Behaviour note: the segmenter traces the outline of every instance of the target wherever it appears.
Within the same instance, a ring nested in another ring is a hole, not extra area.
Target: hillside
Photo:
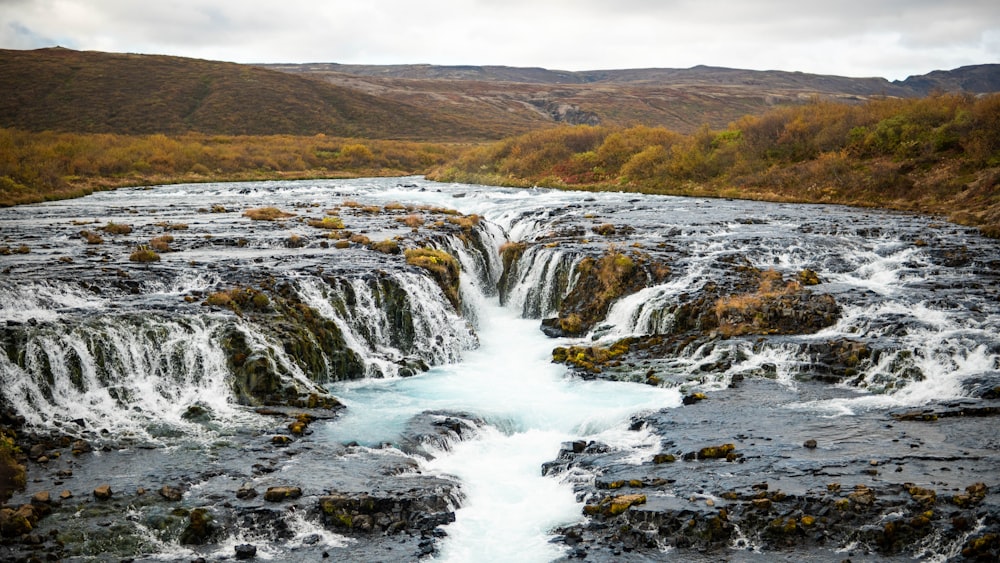
[[[440,108],[457,118],[521,127],[535,127],[541,119],[563,123],[617,126],[645,125],[660,126],[682,132],[692,132],[705,123],[718,129],[747,114],[758,115],[778,106],[796,105],[818,98],[856,103],[877,97],[919,97],[936,90],[982,93],[1000,90],[1000,65],[984,65],[934,73],[893,83],[883,78],[856,78],[781,71],[758,71],[702,66],[685,69],[635,69],[576,72],[499,66],[372,65],[348,65],[332,63],[265,65],[270,69],[322,79],[330,83],[417,106]]]
[[[890,82],[882,78],[854,78],[781,71],[758,71],[702,66],[685,69],[633,69],[574,72],[533,68],[482,66],[295,64],[254,66],[165,56],[84,52],[57,48],[28,51],[0,50],[0,80],[6,92],[0,99],[0,127],[89,133],[270,135],[281,134],[442,141],[473,141],[494,140],[564,123],[628,127],[634,125],[661,126],[686,134],[705,124],[720,129],[745,115],[760,115],[773,108],[801,104],[817,98],[858,103],[875,97],[919,97],[930,91],[986,92],[1000,89],[1000,64],[968,67]]]
[[[134,134],[202,132],[212,134],[260,135],[273,134],[313,135],[319,133],[344,137],[451,140],[498,138],[506,133],[474,122],[464,122],[428,107],[420,107],[307,78],[250,66],[177,57],[84,52],[55,48],[30,51],[0,50],[0,81],[4,86],[4,96],[0,97],[0,126],[35,131],[50,130],[76,132]]]

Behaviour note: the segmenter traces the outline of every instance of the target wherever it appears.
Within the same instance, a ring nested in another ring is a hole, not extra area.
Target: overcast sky
[[[329,62],[371,64],[413,63],[530,66],[567,70],[658,67],[685,68],[700,64],[762,70],[773,69],[851,76],[880,76],[893,79],[971,64],[1000,63],[1000,0],[643,0],[11,0],[0,0],[0,48],[28,49],[58,45],[75,49],[176,55],[239,62]]]

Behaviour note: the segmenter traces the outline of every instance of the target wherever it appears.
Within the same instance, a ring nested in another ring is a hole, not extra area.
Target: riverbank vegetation
[[[854,105],[817,100],[807,105],[777,109],[760,116],[745,116],[719,131],[704,127],[687,136],[666,129],[641,126],[626,128],[575,126],[538,131],[472,149],[430,175],[431,179],[485,184],[599,190],[616,190],[678,195],[743,198],[790,202],[835,203],[947,214],[952,221],[978,226],[988,235],[1000,237],[1000,96],[937,95],[919,99],[885,99]]]
[[[950,220],[978,227],[989,236],[1000,236],[1000,95],[980,96],[945,94],[916,99],[884,99],[855,104],[816,100],[809,104],[776,109],[759,116],[746,116],[717,131],[705,126],[690,134],[640,125],[624,128],[579,125],[547,128],[489,144],[468,146],[429,142],[349,139],[314,135],[229,136],[194,133],[170,136],[38,132],[0,128],[0,206],[87,195],[94,190],[161,183],[380,176],[424,174],[435,180],[517,186],[541,186],[566,189],[633,191],[647,193],[868,206],[947,215]]]
[[[194,133],[171,136],[161,134],[135,135],[37,132],[0,128],[0,205],[4,206],[83,196],[94,191],[119,187],[187,182],[322,178],[340,178],[421,174],[458,156],[461,148],[455,144],[383,140],[365,140],[329,137],[324,135],[304,136],[280,135],[258,136],[209,135]]]

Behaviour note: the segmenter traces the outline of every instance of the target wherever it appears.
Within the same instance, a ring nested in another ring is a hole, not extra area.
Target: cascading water
[[[180,548],[163,509],[142,502],[130,517],[145,540],[115,553],[173,559],[227,555],[239,541],[257,542],[263,559],[317,558],[325,549],[346,557],[397,558],[375,534],[347,539],[328,530],[357,532],[316,505],[323,495],[434,476],[461,489],[444,495],[456,515],[436,544],[435,560],[549,561],[569,554],[565,536],[553,542],[556,528],[580,529],[583,502],[599,513],[601,498],[642,493],[647,522],[612,523],[627,547],[626,527],[662,548],[670,525],[653,523],[680,503],[723,503],[719,493],[750,479],[739,472],[772,455],[785,483],[830,470],[796,458],[800,428],[842,437],[843,442],[817,454],[831,456],[855,443],[868,462],[884,449],[869,436],[889,435],[881,416],[888,410],[970,398],[970,385],[989,387],[1000,369],[995,243],[921,218],[844,209],[611,194],[590,194],[429,183],[419,178],[173,186],[102,193],[84,199],[1,210],[4,237],[33,246],[31,254],[2,257],[0,319],[6,323],[0,360],[1,406],[13,408],[35,430],[106,440],[109,450],[134,440],[170,451],[157,478],[190,481],[186,507],[210,505],[225,526],[210,548]],[[554,346],[595,348],[629,337],[668,339],[677,326],[677,306],[739,269],[776,270],[788,279],[809,268],[822,280],[813,290],[836,298],[840,319],[813,334],[702,337],[672,356],[626,358],[603,373],[577,372],[551,361]],[[580,262],[612,252],[662,260],[670,271],[641,290],[612,299],[601,319],[581,338],[547,338],[538,330],[540,318],[556,316],[580,278]],[[462,265],[460,314],[444,296],[437,280],[399,256],[372,250],[379,240],[410,248],[443,249]],[[315,422],[286,455],[265,442],[285,427],[255,413],[254,406],[271,417],[309,406],[326,388],[347,407],[332,420]],[[281,486],[283,477],[303,484],[304,499],[284,514],[240,496],[238,516],[224,517],[236,488]],[[667,462],[727,441],[747,450],[774,439],[772,449],[721,472],[705,461]],[[857,351],[835,386],[809,385],[832,341]],[[163,230],[176,224],[174,249],[153,265],[130,264],[127,253]],[[744,379],[778,383],[732,407],[677,408],[707,390],[730,402]],[[109,222],[133,224],[134,232],[89,248],[77,233]],[[117,489],[134,488],[148,471],[125,453],[106,461],[120,476]],[[282,222],[253,222],[232,210],[273,205],[300,215]],[[349,234],[319,232],[307,222],[327,209],[342,216]],[[733,549],[769,545],[742,521]],[[258,518],[297,523],[244,533],[240,524]],[[523,246],[505,273],[500,248],[508,240]],[[468,218],[451,224],[440,208],[455,208]],[[406,214],[427,216],[423,227],[405,227]],[[928,479],[906,467],[899,479]],[[429,440],[425,427],[448,430]]]

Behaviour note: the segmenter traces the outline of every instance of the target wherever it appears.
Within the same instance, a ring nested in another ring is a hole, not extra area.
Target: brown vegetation
[[[246,210],[243,215],[253,220],[272,221],[293,217],[295,216],[295,214],[283,211],[275,207],[263,207],[261,208],[255,208]]]
[[[345,228],[344,222],[340,217],[328,215],[320,219],[311,219],[307,221],[308,225],[315,228],[330,230],[339,230]]]
[[[258,136],[213,136],[191,133],[174,136],[158,134],[142,136],[43,132],[37,133],[0,128],[0,205],[12,205],[87,195],[93,191],[124,186],[151,185],[159,183],[273,179],[366,177],[420,174],[458,155],[458,146],[433,143],[345,139],[316,135],[307,137],[280,135]],[[359,145],[368,149],[362,157]],[[226,211],[213,208],[213,213]]]
[[[987,234],[1000,237],[1000,96],[938,95],[920,99],[886,99],[855,105],[818,101],[807,105],[775,110],[760,116],[746,116],[717,132],[705,127],[687,136],[663,129],[640,126],[626,129],[580,126],[538,131],[471,150],[431,175],[440,180],[518,186],[536,185],[560,188],[629,190],[653,193],[877,206],[921,212],[948,213],[953,221],[979,226]]]
[[[128,256],[130,261],[142,263],[156,262],[161,260],[161,258],[157,252],[146,246],[140,246]]]

